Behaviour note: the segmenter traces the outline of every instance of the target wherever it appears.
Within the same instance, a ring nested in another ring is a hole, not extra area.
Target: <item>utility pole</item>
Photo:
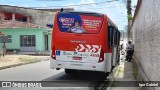
[[[127,42],[130,38],[130,29],[129,26],[130,28],[129,24],[130,20],[129,18],[132,14],[131,9],[132,11],[131,6],[131,0],[127,0],[127,8],[128,20],[128,24],[127,37],[128,37]]]
[[[127,14],[132,14],[131,11],[132,10],[131,7],[131,0],[127,0]]]

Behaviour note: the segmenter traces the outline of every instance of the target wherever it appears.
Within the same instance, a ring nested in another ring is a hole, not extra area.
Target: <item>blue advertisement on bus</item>
[[[59,14],[58,17],[58,25],[61,32],[77,33],[98,33],[100,29],[102,24],[102,20],[104,20],[100,17],[88,16],[83,15],[71,14]]]

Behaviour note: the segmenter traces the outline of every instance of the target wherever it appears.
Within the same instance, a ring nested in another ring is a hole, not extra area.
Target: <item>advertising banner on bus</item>
[[[102,17],[94,16],[81,15],[75,14],[59,14],[58,17],[58,25],[61,32],[77,33],[82,33],[95,34],[99,32],[101,28],[103,20],[103,18]]]

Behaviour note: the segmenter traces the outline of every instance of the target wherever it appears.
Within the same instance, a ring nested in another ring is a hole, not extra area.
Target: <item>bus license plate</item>
[[[82,60],[82,57],[72,57],[73,60]]]
[[[78,64],[74,63],[76,64],[71,64],[71,66],[84,66],[82,64]]]

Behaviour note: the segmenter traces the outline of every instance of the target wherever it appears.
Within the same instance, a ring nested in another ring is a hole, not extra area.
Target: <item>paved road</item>
[[[67,81],[59,84],[56,84],[55,82],[55,86],[57,85],[61,85],[59,86],[64,89],[67,90],[71,90],[63,87],[60,86],[67,85],[71,88],[73,88],[73,86],[78,86],[72,90],[83,90],[87,89],[88,90],[88,85],[97,85],[97,82],[89,82],[92,80],[99,80],[100,76],[100,74],[95,72],[80,72],[74,76],[65,74],[64,70],[63,69],[59,70],[58,71],[54,69],[50,69],[49,64],[50,64],[49,61],[43,61],[35,63],[19,66],[18,66],[6,69],[0,70],[0,81]],[[80,84],[86,86],[86,87],[77,88],[79,87]],[[9,90],[11,89],[6,88],[3,88],[3,90]],[[67,80],[73,80],[77,82],[71,82]],[[76,81],[84,81],[82,82],[76,83],[78,82]],[[54,89],[52,88],[47,88],[47,90],[50,89]],[[17,90],[14,88],[12,88],[12,90]],[[35,88],[32,89],[35,90]],[[40,90],[42,89],[40,88],[39,88]],[[0,90],[2,89],[1,87]],[[32,90],[31,87],[30,89]],[[23,89],[25,89],[24,87]],[[91,90],[91,88],[89,89]]]
[[[11,68],[0,70],[0,81],[39,81],[49,77],[57,74],[58,73],[63,72],[63,70],[57,71],[54,69],[50,69],[49,65],[49,61],[43,61],[35,63],[19,66],[13,67]]]

